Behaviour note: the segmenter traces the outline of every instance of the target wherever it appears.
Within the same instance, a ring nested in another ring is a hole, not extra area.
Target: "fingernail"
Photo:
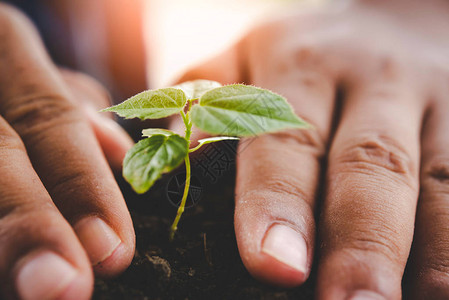
[[[279,261],[305,274],[306,274],[307,264],[307,247],[305,241],[299,233],[290,227],[280,224],[276,224],[270,228],[266,234],[262,247],[262,252],[269,255]]]
[[[346,299],[351,300],[384,300],[385,298],[377,293],[367,290],[359,290],[354,292]]]
[[[87,217],[78,222],[74,227],[74,229],[79,239],[87,252],[93,266],[102,262],[111,255],[120,244],[121,240],[112,228],[105,223],[104,221],[97,217]]]
[[[19,269],[16,279],[17,290],[21,299],[29,300],[40,299],[55,299],[63,294],[63,293],[76,278],[77,272],[70,264],[61,257],[51,252],[44,252],[34,258]]]

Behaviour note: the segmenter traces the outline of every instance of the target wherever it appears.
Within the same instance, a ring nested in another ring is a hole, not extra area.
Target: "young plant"
[[[188,82],[172,87],[142,92],[117,105],[105,109],[102,111],[112,111],[125,118],[156,119],[167,117],[176,114],[180,114],[185,126],[185,135],[181,136],[171,131],[163,129],[144,129],[142,133],[145,138],[136,143],[126,154],[123,164],[123,175],[137,193],[142,194],[149,190],[156,180],[160,178],[162,174],[172,171],[184,161],[186,170],[186,178],[184,191],[180,205],[170,231],[170,239],[173,239],[179,221],[184,209],[190,185],[191,172],[189,154],[199,149],[205,144],[242,137],[256,136],[265,133],[295,128],[304,128],[310,125],[296,116],[285,98],[270,91],[252,86],[237,84],[222,86],[218,82],[203,80],[197,80]],[[207,133],[218,136],[198,140],[198,146],[190,149],[192,125]]]

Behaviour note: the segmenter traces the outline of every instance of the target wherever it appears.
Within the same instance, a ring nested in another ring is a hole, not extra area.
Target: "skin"
[[[449,107],[449,36],[449,2],[441,0],[417,1],[351,1],[317,10],[292,14],[254,29],[226,53],[187,73],[182,79],[207,78],[226,83],[243,82],[271,89],[287,97],[299,115],[315,126],[315,130],[288,131],[253,139],[238,156],[235,227],[239,249],[245,266],[256,277],[271,284],[294,287],[306,281],[313,262],[318,266],[317,299],[349,299],[358,296],[367,299],[400,299],[404,270],[407,262],[407,289],[412,299],[447,299],[449,295],[449,241],[448,172],[449,122],[445,114]],[[5,299],[24,298],[89,299],[92,290],[93,274],[109,276],[119,273],[130,263],[134,250],[134,234],[128,212],[107,163],[117,169],[130,143],[122,131],[87,108],[107,106],[105,92],[95,83],[84,76],[57,69],[48,58],[32,26],[20,13],[4,5],[0,5],[0,153],[0,290]],[[89,222],[96,215],[120,238],[114,250],[101,253],[103,241],[80,230],[81,225],[94,226],[99,237],[112,237],[105,242],[116,241],[102,224]],[[286,253],[294,258],[296,269],[274,254],[279,236],[289,237],[285,244],[299,251]],[[43,266],[58,277],[33,276],[35,270]],[[304,268],[297,267],[304,260]]]
[[[297,12],[256,28],[229,50],[186,74],[180,81],[205,78],[227,83],[242,82],[270,89],[286,97],[300,116],[315,126],[315,130],[288,131],[259,137],[246,144],[237,159],[235,229],[239,250],[244,264],[253,276],[269,283],[290,287],[298,286],[307,280],[312,263],[318,264],[317,299],[398,299],[402,297],[401,284],[407,262],[407,275],[404,279],[404,295],[412,299],[449,299],[449,225],[448,186],[449,138],[447,134],[449,103],[449,1],[341,1],[324,8]],[[285,247],[292,239],[305,241],[306,249],[298,242],[293,244],[290,258],[296,262],[305,260],[301,269],[263,247],[274,239],[267,234],[275,225],[280,246]],[[286,225],[287,229],[280,233],[276,224]],[[314,260],[314,252],[320,253]]]
[[[111,120],[96,113],[100,108],[109,105],[108,93],[97,83],[86,76],[59,69],[51,62],[33,26],[19,11],[0,3],[0,34],[2,42],[0,46],[0,171],[2,175],[0,187],[0,289],[4,299],[88,299],[92,293],[93,283],[93,271],[100,276],[112,276],[121,272],[128,266],[134,254],[135,238],[129,212],[108,163],[115,169],[120,169],[123,156],[133,144],[125,132]]]

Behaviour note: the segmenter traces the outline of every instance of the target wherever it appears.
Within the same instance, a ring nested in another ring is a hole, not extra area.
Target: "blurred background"
[[[115,102],[121,101],[136,93],[148,88],[157,88],[168,84],[188,68],[226,48],[246,32],[253,25],[276,14],[278,10],[287,9],[289,5],[319,5],[326,0],[5,0],[18,7],[32,19],[38,28],[49,52],[55,62],[59,65],[85,72],[96,78],[108,88]]]

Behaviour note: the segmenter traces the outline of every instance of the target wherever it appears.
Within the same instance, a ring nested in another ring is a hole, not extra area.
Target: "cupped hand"
[[[286,97],[300,116],[314,125],[315,129],[291,131],[261,136],[246,142],[237,159],[235,229],[239,250],[244,264],[252,275],[267,282],[290,287],[302,284],[307,279],[313,262],[318,264],[317,299],[400,299],[403,275],[407,263],[409,284],[405,285],[412,299],[449,299],[449,116],[449,3],[445,1],[399,1],[356,1],[291,14],[255,28],[230,50],[186,74],[180,81],[202,78],[228,83],[241,82],[271,89]],[[320,257],[312,260],[316,247]],[[314,239],[316,230],[320,239]]]
[[[93,269],[97,275],[111,276],[120,272],[129,265],[134,253],[135,239],[131,220],[123,198],[106,160],[114,167],[120,169],[123,156],[132,143],[124,131],[111,120],[96,113],[100,107],[107,106],[108,96],[98,83],[85,76],[58,69],[49,59],[34,28],[21,13],[4,4],[0,4],[0,218],[0,294],[6,299],[88,299],[92,293],[93,283]]]

